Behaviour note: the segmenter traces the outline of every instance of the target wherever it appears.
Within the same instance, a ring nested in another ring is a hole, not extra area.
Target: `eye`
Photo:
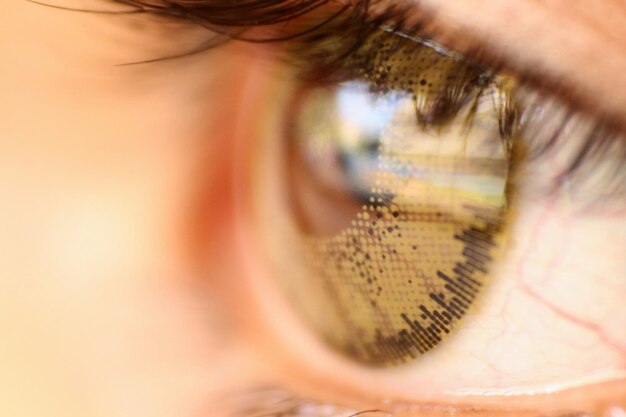
[[[349,362],[388,367],[404,381],[421,381],[419,391],[434,393],[535,387],[606,375],[619,370],[619,343],[605,345],[600,334],[575,324],[576,320],[557,320],[563,297],[557,284],[539,286],[542,268],[520,254],[531,245],[542,246],[541,234],[551,246],[540,249],[553,256],[560,240],[550,235],[549,222],[593,222],[606,207],[600,197],[609,194],[621,205],[623,142],[608,128],[531,89],[430,42],[383,30],[370,34],[361,49],[344,58],[331,77],[290,81],[280,77],[275,91],[284,92],[284,106],[274,114],[267,140],[254,153],[253,176],[255,227],[275,280],[304,327]],[[567,366],[571,358],[584,358],[583,350],[574,355],[569,338],[591,344],[606,355],[597,368],[590,361],[575,370]],[[541,321],[552,324],[564,342],[552,344]],[[571,289],[587,285],[558,280]],[[499,370],[487,369],[495,362]]]

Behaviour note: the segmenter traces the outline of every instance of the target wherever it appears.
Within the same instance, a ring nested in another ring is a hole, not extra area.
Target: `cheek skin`
[[[0,16],[2,61],[0,68],[0,127],[0,230],[0,333],[0,415],[31,416],[193,416],[204,408],[214,389],[225,387],[225,381],[244,374],[239,367],[246,367],[245,356],[231,345],[236,338],[224,319],[230,314],[213,297],[233,288],[220,287],[214,277],[240,277],[228,232],[231,210],[230,184],[223,182],[229,153],[227,135],[235,92],[227,91],[241,76],[236,60],[214,53],[189,62],[145,67],[114,67],[118,63],[162,55],[162,50],[130,52],[141,43],[155,45],[154,39],[114,25],[108,17],[63,12],[19,1],[6,3]],[[211,71],[214,60],[233,63],[221,65],[228,77],[222,78]],[[199,262],[209,241],[216,257]],[[219,124],[212,120],[212,114],[224,114]],[[212,97],[226,97],[217,104]]]

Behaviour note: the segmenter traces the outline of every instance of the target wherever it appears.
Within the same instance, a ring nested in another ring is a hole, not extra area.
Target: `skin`
[[[363,369],[331,353],[299,324],[276,289],[257,242],[251,211],[251,169],[257,149],[270,149],[289,90],[277,94],[276,63],[265,49],[236,43],[192,58],[149,66],[114,66],[178,52],[203,35],[197,31],[139,16],[122,17],[72,13],[14,0],[3,4],[0,16],[0,112],[1,278],[0,305],[0,416],[220,416],[214,396],[262,383],[276,384],[310,398],[342,403],[359,411],[388,399],[404,403],[479,404],[483,407],[563,408],[563,403],[584,411],[625,398],[620,372],[626,372],[626,312],[622,307],[626,288],[626,215],[623,208],[600,214],[574,212],[565,199],[527,198],[518,208],[510,255],[480,314],[447,349],[418,365],[387,371]],[[617,1],[587,3],[566,1],[425,0],[425,6],[437,11],[434,23],[444,41],[457,39],[461,50],[469,45],[457,35],[493,42],[493,50],[507,52],[515,69],[536,63],[564,83],[597,114],[605,114],[618,123],[626,121],[626,52],[624,48],[626,7]],[[66,6],[114,9],[101,2],[64,2]],[[560,391],[593,383],[605,385],[584,388],[571,398]],[[178,29],[176,39],[167,33]]]

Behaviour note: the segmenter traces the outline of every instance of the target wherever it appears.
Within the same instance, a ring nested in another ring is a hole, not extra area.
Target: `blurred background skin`
[[[312,395],[333,393],[334,400],[362,398],[378,386],[389,397],[397,387],[387,380],[350,379],[336,373],[329,375],[322,355],[318,364],[306,363],[292,351],[310,349],[291,340],[290,352],[282,352],[276,329],[261,318],[272,308],[258,301],[256,275],[264,275],[239,237],[242,228],[236,204],[241,189],[234,174],[242,166],[236,151],[254,129],[253,119],[240,116],[266,100],[271,84],[259,63],[265,52],[249,46],[233,44],[183,61],[162,62],[155,66],[114,66],[169,54],[194,44],[200,34],[175,24],[60,11],[19,0],[4,0],[0,14],[0,334],[0,416],[202,416],[215,390],[275,378],[289,387],[304,387]],[[433,0],[425,3],[441,8],[442,19],[477,27],[476,36],[493,35],[499,42],[556,68],[557,74],[569,74],[574,82],[584,79],[584,89],[604,98],[602,105],[617,115],[625,110],[624,47],[624,26],[626,11],[610,1],[593,3],[585,24],[578,20],[580,9],[570,15],[565,1],[520,1],[516,11],[494,6],[493,14],[473,15],[471,11],[503,2],[484,0],[448,2]],[[558,208],[534,208],[552,228],[540,250],[554,251],[566,229],[586,235],[601,258],[576,259],[576,274],[588,277],[608,277],[612,293],[625,294],[623,251],[625,215],[621,212],[589,225],[559,222]],[[561,22],[563,30],[544,37],[533,33],[534,44],[524,44],[535,21],[548,18]],[[531,278],[545,272],[544,265],[523,263],[521,251],[510,272]],[[616,367],[626,367],[626,340],[617,327],[605,329],[623,356],[616,355]],[[550,271],[555,280],[572,276],[571,266],[561,269],[558,263]],[[575,241],[569,255],[589,253],[590,248]],[[614,305],[616,325],[625,323],[623,305]],[[102,2],[67,2],[67,7],[102,6]],[[572,293],[574,298],[601,289],[591,286]],[[415,392],[397,389],[405,399]],[[618,57],[591,61],[590,56]],[[531,213],[528,224],[537,224]]]

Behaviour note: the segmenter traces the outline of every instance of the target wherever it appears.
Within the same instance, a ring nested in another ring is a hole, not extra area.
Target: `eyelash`
[[[204,0],[169,2],[147,2],[143,0],[110,0],[131,7],[128,13],[144,13],[167,17],[199,25],[215,35],[193,50],[140,63],[174,59],[199,53],[230,40],[237,40],[254,43],[285,43],[283,51],[287,52],[282,58],[286,64],[298,70],[300,82],[311,85],[339,83],[347,78],[344,72],[346,62],[358,54],[366,55],[375,51],[363,51],[363,45],[367,39],[382,28],[392,36],[404,36],[439,47],[428,39],[440,37],[439,29],[429,24],[432,19],[427,13],[416,16],[414,5],[397,5],[368,0],[344,2],[336,0],[280,0],[261,2],[254,0],[234,3],[217,0]],[[554,133],[558,133],[566,125],[579,124],[589,132],[575,155],[547,187],[548,192],[559,191],[564,183],[583,189],[584,181],[600,162],[609,173],[602,181],[603,196],[594,195],[594,200],[603,202],[626,195],[626,183],[623,179],[626,159],[626,141],[619,131],[604,120],[592,120],[580,113],[570,112],[568,107],[552,97],[526,85],[528,80],[521,79],[520,84],[531,92],[535,108],[548,108],[557,115],[563,107],[568,110]],[[553,134],[544,142],[532,141],[534,146],[525,158],[526,165],[554,156],[554,152],[562,148],[568,135]],[[271,35],[245,36],[248,30],[255,27],[275,28],[278,24],[281,28]],[[497,64],[488,69],[493,73],[499,72],[506,64],[495,59]],[[620,156],[616,158],[612,154],[611,167],[607,167],[606,156],[616,151]],[[473,56],[486,55],[477,49]],[[465,59],[471,65],[481,65]],[[342,35],[339,41],[337,33]]]

